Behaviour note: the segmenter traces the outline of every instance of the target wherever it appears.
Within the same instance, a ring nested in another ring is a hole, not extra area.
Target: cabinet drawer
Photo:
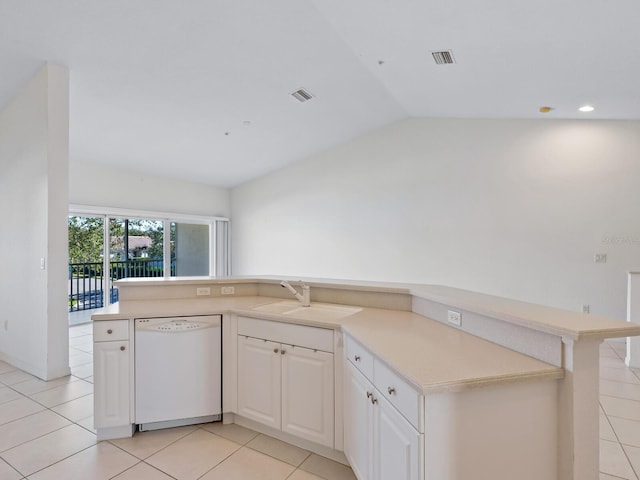
[[[280,343],[308,348],[333,353],[334,349],[334,334],[333,330],[329,329],[265,320],[257,319],[246,317],[238,317],[238,334],[255,338],[264,339]]]
[[[110,320],[108,321],[97,321],[93,323],[93,338],[94,342],[129,340],[129,320]]]
[[[373,356],[363,347],[349,336],[345,334],[345,353],[349,361],[371,381],[373,378]]]
[[[376,359],[374,363],[374,384],[377,389],[418,431],[422,431],[423,406],[422,395],[407,382],[383,363]]]

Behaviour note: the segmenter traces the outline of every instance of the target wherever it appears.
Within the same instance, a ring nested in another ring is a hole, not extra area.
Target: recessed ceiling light
[[[585,105],[577,109],[581,112],[590,112],[594,111],[594,107],[589,105]]]

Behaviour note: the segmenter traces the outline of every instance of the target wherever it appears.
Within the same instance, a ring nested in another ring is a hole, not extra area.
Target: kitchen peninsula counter
[[[326,328],[336,331],[336,365],[342,365],[342,337],[362,345],[376,360],[401,377],[425,398],[425,416],[440,400],[455,403],[457,394],[470,401],[484,394],[472,392],[499,391],[514,384],[520,392],[538,385],[547,392],[547,398],[554,398],[553,417],[557,423],[558,480],[598,480],[598,386],[599,345],[605,339],[640,335],[640,325],[437,285],[395,284],[385,282],[303,279],[310,286],[312,303],[356,306],[358,311],[336,319],[288,312],[287,314],[272,313],[255,308],[293,298],[279,284],[283,277],[128,279],[116,283],[120,291],[120,302],[91,317],[95,322],[143,317],[222,313],[234,325],[235,319],[249,318]],[[340,385],[342,367],[336,367],[336,385]],[[550,383],[557,385],[557,393],[548,397]],[[234,353],[235,333],[227,338]],[[197,295],[198,288],[210,292],[210,295]],[[497,393],[492,402],[499,402],[502,397]],[[284,278],[294,284],[300,279]],[[460,325],[451,322],[460,319]]]
[[[501,382],[511,382],[545,378],[557,379],[563,376],[563,369],[493,343],[411,312],[364,307],[358,312],[336,320],[311,320],[299,317],[258,311],[255,307],[283,300],[273,297],[248,296],[240,297],[187,300],[181,299],[131,301],[113,305],[101,313],[93,316],[94,321],[179,315],[233,314],[274,321],[345,331],[385,361],[394,371],[402,376],[418,390],[424,393],[442,390],[460,390],[468,387]]]

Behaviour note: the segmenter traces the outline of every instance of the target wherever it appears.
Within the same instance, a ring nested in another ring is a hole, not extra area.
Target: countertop
[[[363,307],[359,312],[339,319],[316,321],[289,315],[276,314],[256,311],[254,307],[283,300],[278,298],[260,296],[200,298],[198,299],[166,299],[129,301],[115,304],[91,318],[96,321],[140,317],[229,313],[270,320],[328,328],[344,331],[362,344],[421,392],[457,391],[477,386],[537,379],[557,379],[563,377],[563,369],[546,363],[411,312],[389,310]]]
[[[466,310],[545,333],[562,336],[574,340],[585,338],[602,339],[640,335],[640,325],[626,322],[622,320],[561,309],[440,285],[429,285],[402,283],[291,277],[260,276],[258,277],[229,277],[223,278],[201,277],[146,278],[121,280],[115,283],[129,288],[164,285],[190,285],[225,284],[230,285],[248,283],[277,284],[284,279],[291,281],[303,281],[312,288],[316,287],[367,292],[399,293],[413,296],[414,303],[423,300],[438,302],[460,310]]]

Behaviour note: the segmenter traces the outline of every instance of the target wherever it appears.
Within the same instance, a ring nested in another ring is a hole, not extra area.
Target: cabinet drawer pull
[[[125,349],[125,346],[121,346],[120,349],[121,351],[125,351],[126,347]]]
[[[373,395],[370,397],[372,405],[374,405],[378,403],[378,401]]]
[[[283,355],[287,352],[283,349],[280,350],[281,355]]]
[[[359,355],[355,355],[354,358],[355,361],[358,362],[360,361],[361,357]]]
[[[112,329],[108,329],[107,332],[107,334],[112,334],[113,332],[113,330]]]
[[[396,389],[393,387],[388,387],[388,391],[389,395],[393,395],[396,394]]]
[[[273,352],[277,354],[278,352],[279,354],[279,349],[278,348],[274,348]]]
[[[366,392],[367,394],[367,398],[371,398],[373,394],[371,394],[373,393],[368,391]]]

